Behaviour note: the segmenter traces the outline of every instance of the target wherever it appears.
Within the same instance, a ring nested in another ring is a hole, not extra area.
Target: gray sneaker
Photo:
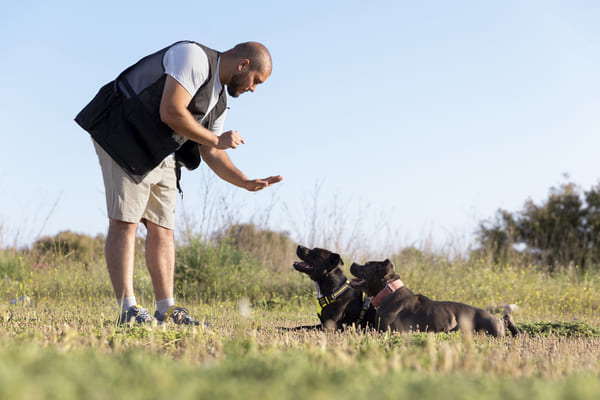
[[[177,306],[179,305],[174,305],[164,314],[159,313],[158,310],[155,312],[154,316],[159,323],[163,323],[169,320],[175,324],[179,324],[199,326],[200,322],[196,320],[189,315],[189,310],[183,307]],[[206,322],[203,326],[207,326]]]
[[[129,308],[123,312],[119,318],[118,323],[121,324],[125,324],[131,322],[135,322],[140,324],[145,323],[150,323],[155,319],[149,314],[148,310],[137,305],[136,305]]]

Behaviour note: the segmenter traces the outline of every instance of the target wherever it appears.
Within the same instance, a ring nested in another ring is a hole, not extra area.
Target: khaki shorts
[[[147,175],[142,182],[136,184],[110,156],[94,141],[96,150],[102,170],[105,189],[108,217],[124,222],[137,223],[146,220],[163,227],[174,230],[175,218],[175,208],[177,193],[177,188],[175,166],[175,161],[173,157],[168,157]]]

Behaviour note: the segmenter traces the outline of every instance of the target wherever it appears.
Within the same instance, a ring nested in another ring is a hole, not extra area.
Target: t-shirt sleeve
[[[180,43],[170,48],[166,53],[163,61],[165,69],[165,73],[172,77],[186,89],[191,96],[194,96],[197,91],[208,78],[209,72],[209,68],[208,59],[205,53],[198,45],[191,43]]]
[[[226,108],[223,113],[216,119],[214,123],[211,131],[216,135],[219,136],[222,134],[225,120],[227,112]]]

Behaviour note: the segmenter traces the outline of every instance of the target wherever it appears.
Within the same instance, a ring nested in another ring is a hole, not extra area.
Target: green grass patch
[[[450,260],[421,254],[392,256],[399,275],[412,290],[438,300],[462,301],[484,308],[515,302],[520,308],[512,315],[523,335],[496,339],[484,335],[361,332],[350,329],[343,332],[286,331],[279,328],[317,323],[314,285],[290,265],[266,267],[252,254],[223,241],[219,246],[196,237],[177,249],[177,299],[198,319],[210,322],[210,328],[159,326],[116,326],[117,310],[105,265],[100,259],[82,260],[70,254],[44,254],[43,259],[31,252],[0,249],[0,399],[21,399],[192,398],[289,399],[363,399],[367,397],[435,399],[444,398],[477,399],[596,399],[600,394],[600,315],[600,278],[575,269],[549,273],[537,268],[520,265],[492,265],[483,260]],[[136,261],[135,288],[138,301],[153,312],[154,299],[149,275],[140,256]]]
[[[600,328],[583,322],[536,322],[532,323],[518,323],[517,326],[521,331],[521,332],[532,336],[537,335],[545,335],[543,336],[553,335],[561,337],[572,337],[595,338],[600,338]]]
[[[227,342],[220,357],[199,362],[185,357],[177,357],[168,352],[159,352],[136,346],[117,351],[109,351],[78,347],[66,351],[61,345],[41,346],[37,344],[0,345],[0,398],[21,399],[98,399],[117,398],[140,399],[183,398],[279,399],[362,399],[370,397],[436,399],[442,398],[471,399],[594,399],[600,391],[600,382],[592,372],[581,372],[551,378],[532,375],[515,379],[509,374],[501,374],[490,371],[465,370],[466,364],[449,371],[440,371],[427,365],[404,363],[402,357],[413,357],[414,353],[394,346],[383,352],[377,345],[371,348],[360,346],[361,351],[337,350],[328,346],[296,345],[289,348],[282,346],[268,346],[255,339],[238,337]]]

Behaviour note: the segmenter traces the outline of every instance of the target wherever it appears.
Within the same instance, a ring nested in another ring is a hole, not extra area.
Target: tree
[[[504,210],[498,210],[494,220],[480,223],[477,233],[477,240],[480,246],[491,253],[495,262],[505,262],[513,254],[525,255],[534,261],[548,266],[553,269],[574,263],[582,268],[593,264],[597,265],[600,260],[600,184],[593,187],[588,191],[582,191],[578,185],[569,182],[550,189],[548,199],[538,206],[530,199],[526,201],[522,210],[513,214]]]

